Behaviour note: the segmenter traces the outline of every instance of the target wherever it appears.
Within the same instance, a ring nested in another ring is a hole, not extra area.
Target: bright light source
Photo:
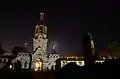
[[[36,62],[35,66],[36,64],[36,68],[38,68],[40,66],[39,62]]]
[[[12,68],[12,65],[10,65],[9,68]]]
[[[37,69],[34,70],[37,71]]]
[[[105,59],[105,57],[102,58]]]
[[[78,59],[78,57],[75,58]]]
[[[42,70],[42,62],[38,61],[35,63],[35,71],[40,70]]]
[[[95,63],[101,63],[105,62],[105,60],[96,60]]]

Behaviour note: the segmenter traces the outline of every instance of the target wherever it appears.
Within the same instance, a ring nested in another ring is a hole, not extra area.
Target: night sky
[[[43,2],[44,1],[40,2],[40,0],[37,2],[12,2],[2,3],[0,6],[0,41],[3,45],[3,48],[7,51],[11,51],[14,46],[23,46],[24,41],[27,40],[28,42],[28,50],[32,52],[32,43],[33,29],[33,25],[34,23],[39,21],[39,14],[42,10],[45,14],[45,22],[48,27],[49,48],[47,49],[50,50],[51,43],[55,43],[57,48],[57,52],[61,54],[70,54],[72,53],[77,54],[82,52],[81,39],[81,37],[84,31],[87,30],[91,32],[95,41],[97,50],[105,50],[106,45],[111,41],[115,40],[120,39],[120,33],[119,29],[120,25],[120,14],[119,10],[120,7],[119,2],[117,2],[110,0],[98,0],[94,1],[90,0],[80,0],[78,1],[74,0],[64,1],[60,1],[56,0],[56,2],[50,1],[48,2],[47,0]]]

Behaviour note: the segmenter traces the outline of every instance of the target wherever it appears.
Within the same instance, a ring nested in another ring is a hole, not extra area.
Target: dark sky
[[[3,45],[4,49],[8,50],[6,51],[11,51],[11,49],[15,46],[23,46],[23,44],[24,40],[28,40],[28,48],[30,52],[32,47],[33,24],[38,21],[39,21],[39,14],[42,10],[45,14],[45,21],[48,27],[49,49],[51,44],[54,43],[57,45],[57,49],[58,53],[62,54],[73,52],[78,52],[80,53],[82,49],[81,44],[81,37],[83,33],[85,30],[89,30],[91,32],[96,43],[96,49],[99,50],[104,50],[107,44],[108,43],[117,39],[120,39],[120,33],[119,29],[120,25],[120,14],[119,10],[120,6],[119,3],[114,0],[87,0],[78,0],[80,1],[72,0],[65,1],[59,0],[61,1],[56,0],[56,2],[51,1],[47,2],[47,0],[43,2],[37,1],[39,2],[13,2],[1,3],[0,8],[0,41]]]

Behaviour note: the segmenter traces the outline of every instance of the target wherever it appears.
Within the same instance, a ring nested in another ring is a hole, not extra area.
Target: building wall
[[[78,66],[84,66],[84,64],[85,64],[83,60],[62,60],[61,63],[61,68],[67,64],[71,62],[75,62]]]
[[[0,58],[0,69],[4,67],[8,61],[8,58]]]
[[[80,59],[70,58],[69,59],[65,58],[62,58],[58,59],[56,63],[57,63],[56,66],[57,69],[59,69],[66,65],[67,64],[71,62],[75,62],[78,66],[84,66],[85,64],[85,63],[84,59]],[[96,60],[95,63],[101,63],[105,62],[105,60]]]
[[[30,57],[29,53],[19,53],[18,56],[11,62],[14,63],[18,61],[16,60],[20,60],[21,61],[22,67],[20,68],[24,69],[28,69],[30,65],[29,66],[30,61]]]

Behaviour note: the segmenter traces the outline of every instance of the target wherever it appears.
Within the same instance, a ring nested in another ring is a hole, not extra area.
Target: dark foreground
[[[104,78],[109,79],[109,78],[111,79],[120,78],[120,60],[107,60],[109,61],[105,61],[107,62],[103,64],[96,64],[91,66],[87,66],[81,67],[78,66],[74,63],[70,63],[63,67],[62,69],[54,71],[48,72],[30,72],[32,71],[26,72],[20,72],[22,71],[16,72],[11,71],[13,70],[6,69],[1,71],[0,75],[0,79],[102,79]]]

